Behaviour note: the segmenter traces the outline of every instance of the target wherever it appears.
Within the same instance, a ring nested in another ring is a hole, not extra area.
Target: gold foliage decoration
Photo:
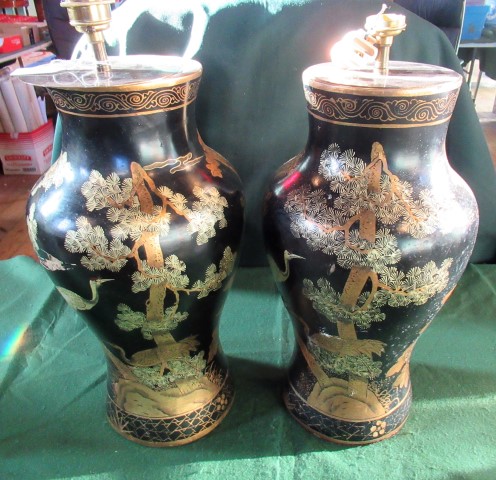
[[[35,203],[32,203],[29,208],[29,209],[26,221],[27,221],[27,228],[29,237],[31,242],[36,250],[38,250],[38,244],[37,239],[38,227],[37,222],[34,216],[35,216],[36,207]]]
[[[313,355],[325,371],[329,372],[331,377],[333,374],[340,375],[354,375],[362,378],[373,379],[380,375],[381,371],[381,362],[372,360],[368,355],[359,354],[347,355],[340,355],[326,350],[315,345],[310,345],[309,349]]]
[[[141,270],[135,272],[132,276],[133,284],[132,291],[136,293],[148,290],[153,285],[158,285],[173,293],[176,300],[173,305],[165,309],[161,318],[152,320],[148,319],[143,312],[134,311],[126,304],[119,304],[116,323],[122,330],[129,331],[140,328],[145,339],[152,339],[156,335],[170,332],[176,328],[179,323],[188,317],[187,312],[178,312],[179,302],[179,294],[182,292],[187,294],[196,293],[199,298],[203,298],[222,287],[222,283],[230,274],[234,268],[235,256],[229,247],[226,247],[218,266],[212,264],[207,268],[204,280],[198,280],[189,288],[190,278],[185,274],[186,264],[173,254],[164,260],[163,268],[152,267],[143,259]]]
[[[369,189],[373,162],[367,166],[351,149],[341,152],[338,145],[333,144],[321,154],[319,172],[329,183],[330,194],[323,189],[311,190],[310,186],[303,186],[291,191],[284,206],[291,219],[291,230],[294,236],[305,238],[311,248],[329,254],[343,255],[338,260],[346,268],[355,265],[364,264],[363,255],[354,256],[350,250],[357,252],[374,250],[373,254],[366,263],[373,264],[373,256],[378,261],[385,255],[390,258],[381,263],[396,263],[400,258],[400,253],[395,247],[396,242],[388,226],[396,226],[398,230],[417,238],[422,238],[434,231],[438,222],[439,203],[428,189],[421,190],[417,198],[413,198],[413,189],[409,183],[401,180],[390,172],[384,158],[375,159],[376,165],[380,160],[383,164],[377,189]],[[382,223],[384,227],[377,233],[376,244],[372,245],[354,226],[361,220],[365,211],[371,212],[376,220]],[[334,197],[334,203],[330,207],[328,199]]]
[[[134,241],[139,240],[145,232],[150,233],[156,233],[160,235],[167,235],[170,227],[170,214],[164,211],[162,207],[158,206],[153,207],[152,214],[147,214],[140,211],[139,203],[135,197],[132,207],[128,208],[117,208],[113,207],[108,209],[107,214],[107,218],[112,222],[117,223],[111,230],[111,234],[114,238],[118,238],[123,240],[129,237]]]
[[[121,181],[120,177],[114,172],[104,178],[101,173],[96,170],[92,170],[89,177],[89,180],[82,185],[81,191],[86,199],[86,206],[89,211],[98,210],[113,206],[119,206],[129,201],[133,191],[133,183],[131,178],[126,178]]]
[[[387,317],[379,309],[380,305],[378,301],[373,301],[365,310],[363,308],[371,292],[362,293],[354,306],[348,306],[343,304],[339,293],[335,291],[326,278],[320,278],[315,286],[312,281],[305,279],[303,293],[312,303],[314,309],[323,315],[329,321],[333,323],[341,322],[346,323],[350,323],[362,328],[368,328],[372,322],[378,322],[382,321]]]
[[[370,272],[369,277],[372,284],[373,291],[362,291],[355,304],[351,306],[343,304],[339,293],[334,290],[327,279],[321,277],[315,286],[311,280],[305,279],[303,293],[312,303],[315,310],[323,315],[331,322],[351,323],[362,328],[368,328],[371,323],[385,320],[385,314],[380,310],[385,304],[394,307],[403,307],[411,304],[418,305],[424,304],[434,295],[441,292],[446,288],[449,278],[449,269],[453,259],[446,259],[439,268],[432,260],[422,267],[414,267],[405,273],[392,266],[382,268],[377,272]]]
[[[222,285],[223,280],[227,278],[227,277],[234,268],[235,256],[229,247],[227,247],[224,252],[219,264],[219,269],[215,264],[211,264],[207,269],[205,275],[205,279],[202,281],[198,280],[193,285],[193,290],[198,291],[198,298],[202,298],[207,296],[212,291],[218,290]]]
[[[383,146],[375,141],[371,149],[370,161],[366,163],[351,149],[343,151],[335,142],[321,153],[318,172],[324,180],[316,190],[307,184],[289,192],[284,207],[291,221],[291,231],[294,237],[304,239],[309,248],[334,256],[338,265],[349,273],[341,292],[337,291],[326,278],[319,278],[315,283],[309,279],[303,280],[303,294],[312,304],[313,308],[329,322],[336,324],[338,336],[332,337],[319,333],[311,337],[309,349],[322,367],[330,375],[350,375],[350,395],[367,398],[368,382],[381,374],[382,363],[372,358],[382,356],[384,344],[374,339],[359,340],[355,328],[366,330],[375,322],[382,322],[387,318],[383,307],[401,307],[424,304],[436,294],[440,294],[448,287],[451,258],[444,259],[439,266],[434,261],[402,271],[394,265],[400,262],[402,253],[397,240],[397,235],[408,235],[414,238],[424,238],[436,231],[443,211],[443,201],[426,188],[416,192],[410,183],[401,179],[390,170]]]
[[[194,337],[176,339],[172,334],[179,324],[188,318],[188,313],[181,311],[181,296],[196,294],[200,299],[221,288],[224,281],[233,271],[235,256],[230,247],[226,247],[218,264],[213,263],[206,268],[205,279],[198,279],[192,284],[188,275],[186,263],[174,254],[164,257],[160,237],[167,237],[170,232],[170,225],[173,219],[185,224],[188,234],[196,236],[196,243],[201,246],[216,235],[216,228],[224,228],[228,225],[223,211],[228,207],[227,201],[215,187],[194,185],[188,196],[173,191],[169,186],[157,186],[153,177],[138,163],[132,162],[130,166],[131,177],[122,179],[114,172],[104,177],[98,170],[93,170],[81,189],[88,211],[105,210],[106,219],[113,224],[110,230],[111,240],[107,239],[104,230],[99,226],[94,226],[86,216],[80,216],[76,221],[76,229],[66,232],[65,247],[69,252],[82,254],[80,262],[83,266],[92,271],[107,269],[115,273],[129,263],[136,268],[131,274],[131,291],[136,294],[146,292],[147,298],[138,297],[142,303],[142,310],[131,304],[119,303],[114,322],[121,330],[130,332],[139,329],[143,337],[154,342],[155,346],[136,352],[129,358],[124,357],[138,380],[156,390],[172,388],[192,388],[199,388],[200,384],[196,381],[203,375],[207,362],[204,358],[204,352],[197,352],[199,343]]]
[[[47,190],[52,187],[58,188],[62,185],[64,181],[72,178],[73,174],[71,165],[68,161],[67,152],[62,152],[58,159],[50,167],[40,179],[32,190],[31,195],[33,195],[41,188]]]
[[[405,306],[410,304],[419,305],[425,304],[432,296],[443,291],[446,287],[449,280],[449,269],[452,263],[452,259],[450,258],[443,261],[438,268],[435,262],[431,261],[422,267],[414,267],[405,273],[400,271],[394,267],[386,267],[378,271],[378,279],[377,286],[380,290],[375,295],[374,300],[378,306],[387,304],[393,307],[398,307]]]
[[[159,321],[147,321],[144,313],[137,311],[133,311],[127,304],[119,304],[117,308],[118,312],[117,317],[115,322],[119,328],[125,331],[131,331],[140,328],[144,338],[148,340],[152,340],[154,335],[158,335],[168,333],[176,328],[178,324],[187,318],[188,314],[185,312],[177,312],[174,307],[170,307],[165,310],[163,319]]]
[[[185,196],[179,193],[174,193],[169,187],[163,186],[159,186],[158,190],[162,196],[168,200],[178,213],[182,213],[184,214],[190,210],[187,207],[187,200]]]
[[[143,384],[156,391],[163,391],[176,386],[178,381],[185,380],[198,380],[203,376],[206,365],[203,350],[196,355],[170,360],[168,360],[167,364],[169,371],[163,376],[160,371],[160,366],[156,365],[151,367],[131,367],[133,373],[139,380]]]
[[[196,355],[168,361],[169,370],[164,376],[160,372],[160,366],[144,367],[132,367],[132,372],[143,384],[156,391],[163,391],[175,386],[177,381],[184,380],[199,380],[203,375],[206,364],[203,350]]]
[[[148,264],[146,260],[142,260],[142,266],[141,270],[134,272],[132,276],[133,284],[132,291],[135,293],[149,289],[153,285],[163,284],[169,288],[177,290],[186,288],[189,283],[189,277],[183,274],[186,269],[186,264],[175,255],[171,255],[164,259],[163,267],[153,267]]]
[[[124,266],[127,261],[126,257],[132,251],[118,239],[114,239],[109,242],[105,236],[104,230],[98,225],[93,227],[88,219],[83,216],[79,216],[76,222],[77,230],[69,230],[66,235],[65,242],[65,247],[69,252],[87,254],[81,257],[81,264],[89,270],[94,271],[107,269],[113,272],[117,272]]]
[[[132,372],[138,379],[141,383],[156,391],[163,391],[174,386],[170,376],[162,375],[160,371],[161,366],[157,365],[156,366],[146,367],[131,367]]]
[[[224,228],[228,225],[224,215],[224,208],[228,208],[227,200],[219,194],[218,190],[214,187],[203,188],[196,186],[193,190],[193,194],[199,199],[193,202],[192,208],[188,215],[189,220],[188,231],[193,234],[197,232],[197,243],[200,245],[206,243],[208,239],[215,236],[215,226],[218,221],[218,228]]]

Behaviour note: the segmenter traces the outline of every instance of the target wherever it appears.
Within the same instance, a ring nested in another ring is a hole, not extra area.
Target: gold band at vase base
[[[406,422],[411,404],[411,388],[407,389],[406,393],[396,406],[381,416],[354,421],[336,417],[318,410],[300,396],[290,383],[283,392],[283,400],[289,413],[303,428],[319,438],[330,442],[342,445],[365,445],[378,442],[391,437],[398,433]]]
[[[288,406],[287,399],[287,395],[288,394],[284,393],[283,398],[285,404],[292,418],[302,427],[307,431],[322,440],[339,445],[356,446],[366,445],[379,442],[389,438],[397,434],[403,427],[408,417],[406,417],[403,421],[397,428],[385,435],[373,440],[363,441],[356,442],[356,441],[351,442],[338,439],[325,435],[313,429],[307,425],[296,416]]]
[[[186,439],[181,440],[172,442],[149,442],[141,440],[127,433],[121,431],[118,426],[113,423],[109,417],[107,417],[109,423],[112,428],[123,437],[136,443],[144,446],[158,448],[171,447],[175,447],[192,443],[202,438],[207,435],[220,425],[220,424],[229,412],[232,406],[232,401],[217,422],[209,427]]]
[[[124,430],[116,424],[107,412],[107,420],[111,427],[119,434],[126,439],[138,444],[149,447],[158,448],[182,446],[199,440],[207,435],[219,426],[231,409],[234,399],[234,394],[230,397],[230,401],[221,415],[215,422],[206,428],[186,438],[174,441],[161,442],[159,441],[149,441],[143,440]],[[107,394],[107,402],[113,402],[111,398]],[[164,422],[168,421],[164,418]]]

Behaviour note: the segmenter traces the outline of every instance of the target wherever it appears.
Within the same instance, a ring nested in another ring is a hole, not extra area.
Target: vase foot
[[[307,430],[321,439],[339,444],[350,445],[364,445],[384,440],[398,433],[406,421],[411,404],[411,388],[397,405],[382,416],[358,421],[352,421],[331,416],[314,408],[305,400],[301,397],[290,383],[284,392],[283,396],[286,407],[295,420]]]
[[[199,408],[180,415],[156,417],[143,417],[127,411],[115,403],[115,401],[107,394],[107,415],[109,423],[119,434],[132,441],[149,447],[171,447],[183,445],[200,439],[212,431],[220,424],[231,408],[234,397],[234,390],[231,382],[227,379],[223,386],[212,400]]]

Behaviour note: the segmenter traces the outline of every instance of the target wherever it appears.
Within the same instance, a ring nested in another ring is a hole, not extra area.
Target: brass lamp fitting
[[[406,29],[405,15],[393,14],[384,14],[384,8],[379,14],[370,16],[366,18],[365,29],[368,35],[368,39],[378,48],[378,54],[375,61],[375,72],[385,75],[388,73],[388,68],[390,48],[393,42],[394,37],[398,35]]]
[[[115,3],[115,0],[67,0],[61,2],[60,5],[68,9],[70,23],[78,32],[86,34],[92,46],[97,64],[97,68],[99,72],[106,73],[110,72],[104,40],[103,31],[108,28],[111,20],[111,5]]]

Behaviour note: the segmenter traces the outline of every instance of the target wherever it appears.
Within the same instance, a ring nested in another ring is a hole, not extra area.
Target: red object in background
[[[43,5],[42,0],[34,0],[34,4],[37,15],[38,22],[39,21],[45,21],[44,9]]]
[[[15,23],[19,22],[23,23],[28,22],[37,22],[38,20],[37,16],[16,15],[0,14],[0,23]]]
[[[18,11],[22,11],[26,14],[28,13],[29,1],[27,0],[0,0],[0,7],[3,11],[5,14],[7,9],[9,10],[13,10],[16,15],[20,12]]]
[[[15,51],[21,49],[23,46],[22,41],[22,37],[19,35],[15,35],[13,36],[0,38],[0,54]]]

